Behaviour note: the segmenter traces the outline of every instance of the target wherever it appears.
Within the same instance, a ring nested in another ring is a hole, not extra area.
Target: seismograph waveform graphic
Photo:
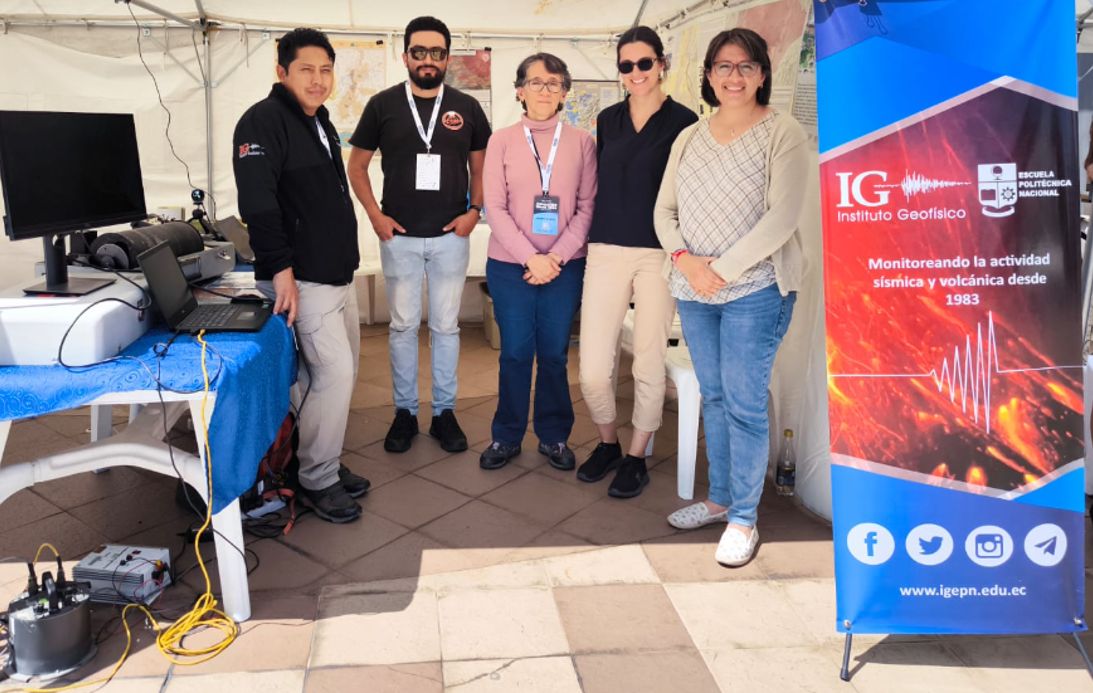
[[[1000,365],[993,314],[988,310],[985,340],[983,322],[977,323],[974,348],[970,334],[966,335],[962,350],[960,343],[953,347],[952,358],[945,357],[939,367],[923,373],[845,374],[830,374],[831,378],[931,378],[940,394],[948,393],[950,402],[955,404],[959,395],[962,413],[967,414],[970,406],[974,423],[980,423],[980,409],[987,434],[991,432],[991,393],[993,376],[1032,372],[1063,370],[1082,366],[1053,366],[1034,368],[1002,369]]]
[[[877,185],[882,188],[901,188],[905,198],[909,200],[916,195],[929,193],[936,190],[971,185],[966,181],[953,181],[930,178],[916,172],[906,172],[902,180],[898,183]]]

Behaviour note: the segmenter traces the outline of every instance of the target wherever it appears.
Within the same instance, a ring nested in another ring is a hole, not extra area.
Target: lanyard
[[[435,100],[428,131],[426,133],[422,123],[419,112],[414,101],[412,90],[408,80],[405,84],[405,91],[410,110],[419,134],[426,146],[427,152],[431,152],[431,141],[433,137],[443,95],[444,91],[444,84],[440,85],[438,93]]]
[[[556,127],[552,142],[551,148],[545,169],[532,137],[530,129],[525,125],[523,127],[527,141],[539,168],[543,195],[549,194],[549,186],[554,163],[558,148],[562,126],[560,119]]]

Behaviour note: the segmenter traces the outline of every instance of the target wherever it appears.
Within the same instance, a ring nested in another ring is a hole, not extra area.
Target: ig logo
[[[869,207],[879,207],[887,204],[891,193],[887,190],[874,190],[870,200],[863,193],[863,185],[869,178],[876,178],[881,183],[887,183],[887,172],[874,170],[860,173],[856,175],[850,172],[837,172],[836,176],[839,180],[840,200],[837,206],[841,208],[853,207],[855,203],[860,206]]]

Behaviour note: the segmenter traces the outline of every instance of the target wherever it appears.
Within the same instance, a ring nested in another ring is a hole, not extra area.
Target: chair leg
[[[689,500],[694,498],[695,475],[697,452],[697,441],[701,402],[701,398],[697,380],[692,372],[676,378],[679,416],[678,421],[677,480],[677,493],[681,499]]]

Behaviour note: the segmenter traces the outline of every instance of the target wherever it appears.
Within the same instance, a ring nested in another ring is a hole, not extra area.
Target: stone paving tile
[[[166,689],[166,693],[207,693],[211,691],[235,691],[239,692],[250,691],[266,693],[298,693],[303,689],[305,672],[300,669],[263,672],[246,672],[213,674],[172,678]]]
[[[304,693],[347,693],[351,691],[366,691],[370,693],[441,693],[444,689],[443,671],[439,662],[356,667],[313,668],[308,671]]]
[[[571,516],[600,499],[601,495],[597,489],[592,489],[583,484],[579,485],[572,482],[572,477],[563,480],[549,476],[545,473],[532,472],[522,476],[507,484],[498,488],[483,496],[482,500],[515,513],[529,517],[545,526],[552,526]]]
[[[765,581],[739,581],[718,583],[669,584],[664,587],[699,650],[738,648],[767,648],[784,646],[788,642],[804,645],[818,644],[788,601],[784,591],[778,583]]]
[[[350,470],[368,479],[371,483],[370,495],[387,484],[410,474],[411,470],[400,464],[387,459],[379,460],[372,459],[356,453],[349,452],[342,455],[341,460]],[[360,501],[367,502],[367,497]]]
[[[421,532],[452,548],[505,548],[522,546],[546,530],[549,526],[475,499],[469,503],[421,528]]]
[[[575,671],[572,659],[566,656],[466,661],[447,661],[443,663],[444,679],[449,691],[457,691],[461,693],[508,693],[512,691],[526,691],[538,693],[582,693],[582,688]]]
[[[35,493],[61,508],[73,508],[98,500],[130,492],[147,484],[149,480],[136,468],[122,466],[109,468],[101,473],[82,473],[44,482],[31,487]],[[155,475],[160,479],[165,478],[161,475]]]
[[[440,485],[413,475],[409,475],[392,482],[381,489],[369,498],[366,503],[368,511],[409,528],[417,528],[465,504],[472,499],[467,496]]]
[[[374,551],[341,567],[339,570],[354,581],[365,582],[403,578],[415,578],[423,573],[424,566],[424,554],[433,549],[441,549],[445,548],[441,543],[417,532],[411,532]]]
[[[760,649],[729,649],[704,651],[703,655],[710,670],[723,691],[777,691],[781,693],[844,693],[855,688],[839,679],[839,669],[841,662],[838,647],[824,648],[816,646]]]
[[[659,579],[640,547],[632,545],[584,551],[541,560],[553,586],[577,586],[623,584],[651,584],[658,583]]]
[[[605,498],[584,509],[560,524],[557,528],[568,533],[598,544],[620,544],[638,542],[674,535],[676,531],[666,521],[664,517],[647,511],[619,499]]]
[[[36,522],[46,517],[62,512],[61,508],[55,505],[29,489],[23,489],[12,495],[0,505],[0,527],[7,529],[12,529]]]
[[[698,651],[690,651],[576,655],[574,659],[585,693],[617,693],[622,690],[631,693],[663,693],[667,691],[677,691],[689,693],[716,693],[720,691],[749,690],[764,690],[760,689],[726,688],[720,689]]]
[[[437,597],[431,592],[408,593],[372,592],[365,585],[325,588],[319,600],[319,621],[316,625],[312,645],[310,667],[344,665],[385,665],[420,662],[435,662],[441,660]]]
[[[554,595],[570,645],[570,651],[576,654],[695,649],[692,640],[661,585],[605,585],[585,587],[559,587],[554,589]]]
[[[958,636],[940,638],[938,642],[969,668],[979,686],[995,693],[1017,693],[1036,690],[1061,691],[1093,690],[1093,684],[1077,649],[1062,636],[1045,635],[1024,637],[980,637]]]
[[[423,431],[414,437],[410,450],[402,453],[393,453],[385,451],[382,440],[359,449],[358,453],[373,460],[389,462],[409,471],[414,471],[446,457],[450,454],[442,449],[436,441],[431,438]]]
[[[311,514],[301,517],[287,536],[280,536],[277,540],[312,558],[328,568],[338,568],[383,546],[408,533],[411,530],[366,510],[358,521],[341,525],[333,525]]]
[[[995,691],[974,670],[970,670],[940,642],[923,642],[919,643],[875,644],[864,651],[856,650],[852,655],[850,664],[851,680],[855,690],[861,693],[908,693],[926,691],[933,693],[959,693]]]
[[[128,494],[122,499],[116,497],[104,498],[73,508],[69,512],[89,526],[93,526],[110,539],[116,540],[140,530],[152,527],[186,516],[190,513],[175,502],[175,484],[169,481],[165,483],[148,483],[140,486],[140,492]]]
[[[457,590],[441,595],[439,599],[441,646],[444,661],[456,660],[516,658],[568,654],[569,646],[551,591],[546,588],[519,588],[515,589],[477,589]]]
[[[0,555],[20,557],[26,560],[32,559],[42,542],[50,542],[55,546],[64,558],[83,555],[99,545],[108,541],[97,523],[94,528],[68,513],[56,513],[29,524],[0,532]]]
[[[719,564],[714,558],[717,544],[726,525],[717,524],[669,537],[642,542],[641,546],[660,579],[665,583],[688,582],[722,582],[748,580],[761,580],[767,577],[758,561],[754,560],[739,568],[728,568]]]
[[[471,497],[479,497],[501,486],[526,473],[526,470],[516,465],[509,465],[497,470],[482,470],[479,465],[479,453],[470,450],[452,455],[426,467],[417,470],[415,474]]]

